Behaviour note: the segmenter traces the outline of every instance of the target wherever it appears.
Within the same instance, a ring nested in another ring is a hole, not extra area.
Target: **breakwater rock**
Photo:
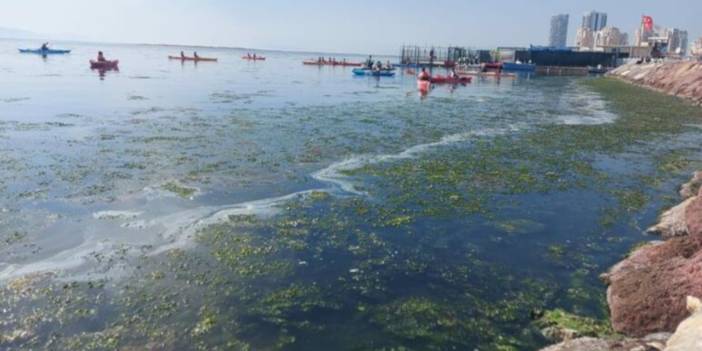
[[[684,61],[672,61],[668,62],[650,63],[637,64],[633,63],[621,66],[609,73],[609,76],[617,77],[635,84],[646,87],[655,89],[664,93],[677,96],[691,100],[698,104],[702,104],[702,62]]]
[[[546,348],[542,351],[587,350],[617,351],[648,350],[674,351],[687,350],[702,350],[702,303],[696,297],[702,297],[702,188],[702,173],[697,172],[689,183],[682,186],[680,193],[683,203],[662,214],[659,224],[649,229],[649,233],[659,234],[666,241],[655,241],[635,249],[628,257],[610,269],[602,278],[608,286],[607,298],[611,314],[611,324],[613,331],[621,335],[577,338]]]
[[[636,250],[627,258],[613,267],[602,279],[609,285],[607,296],[614,330],[631,336],[641,336],[656,332],[673,332],[676,328],[688,315],[686,297],[691,296],[702,296],[702,193],[684,200],[682,204],[665,213],[661,218],[661,223],[648,231],[660,233],[667,241],[648,244]],[[690,195],[688,190],[682,194]],[[697,174],[693,182],[698,179]]]

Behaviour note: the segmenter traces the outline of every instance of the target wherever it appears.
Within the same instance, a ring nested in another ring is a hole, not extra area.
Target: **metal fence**
[[[453,64],[471,58],[477,58],[477,52],[461,47],[430,47],[410,46],[406,45],[401,48],[400,59],[401,64],[408,65],[446,64]]]

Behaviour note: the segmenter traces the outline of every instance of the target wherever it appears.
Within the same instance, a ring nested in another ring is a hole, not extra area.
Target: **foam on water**
[[[177,211],[167,215],[148,218],[148,203],[156,199],[154,188],[146,188],[142,195],[147,200],[144,208],[122,211],[100,211],[92,214],[92,219],[99,221],[121,222],[111,231],[116,234],[109,239],[94,237],[86,231],[82,245],[64,251],[32,263],[6,265],[0,272],[0,280],[14,279],[24,275],[43,272],[61,273],[65,279],[68,274],[73,279],[96,276],[84,274],[88,262],[87,258],[92,255],[105,254],[123,245],[152,247],[146,255],[157,255],[173,249],[186,248],[193,243],[193,239],[200,230],[212,225],[225,222],[232,216],[241,215],[255,215],[259,217],[269,217],[278,213],[280,206],[293,199],[306,196],[314,192],[326,192],[341,196],[345,195],[366,196],[364,192],[357,190],[352,181],[342,173],[368,165],[416,157],[429,149],[468,141],[475,137],[499,135],[520,130],[516,125],[501,129],[486,129],[448,135],[435,142],[416,145],[395,154],[367,155],[356,156],[333,164],[312,174],[312,178],[329,186],[290,193],[286,195],[245,202],[224,206],[205,206]],[[140,235],[127,238],[118,236],[120,231],[137,231]]]
[[[394,154],[358,155],[332,164],[309,175],[324,185],[314,189],[309,189],[279,196],[221,206],[202,206],[183,209],[183,205],[177,205],[165,214],[156,213],[154,201],[169,201],[163,199],[174,195],[164,191],[160,185],[145,188],[138,196],[139,205],[127,210],[106,210],[94,212],[89,218],[76,218],[77,235],[82,235],[83,240],[80,245],[28,263],[9,263],[0,261],[0,281],[40,272],[56,272],[63,278],[78,279],[85,277],[95,278],[95,274],[103,274],[108,277],[117,277],[116,271],[95,266],[90,257],[101,254],[106,255],[125,246],[142,249],[129,251],[149,255],[157,255],[176,248],[186,248],[192,245],[198,232],[209,226],[227,221],[233,215],[254,215],[265,218],[275,215],[285,203],[296,198],[307,196],[313,192],[326,192],[339,196],[368,196],[365,192],[358,190],[351,178],[344,173],[368,165],[414,158],[431,149],[462,143],[480,137],[486,137],[514,133],[529,126],[513,123],[503,128],[488,128],[447,135],[437,141],[413,146]],[[566,124],[600,124],[613,122],[617,117],[607,110],[605,102],[594,94],[577,87],[558,104],[566,113],[551,118],[551,122]],[[124,203],[120,203],[120,209],[127,207]]]

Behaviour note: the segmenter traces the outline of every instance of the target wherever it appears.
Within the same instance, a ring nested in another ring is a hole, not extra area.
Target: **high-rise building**
[[[567,38],[569,18],[569,14],[559,14],[561,15],[556,15],[551,18],[551,25],[549,41],[549,46],[559,48],[565,48],[567,45]]]
[[[668,29],[668,53],[681,56],[685,56],[687,52],[688,46],[688,35],[687,31],[676,28]]]
[[[585,13],[583,16],[581,28],[589,29],[594,32],[601,30],[607,26],[607,14],[602,12],[590,11],[592,12]]]
[[[702,37],[699,37],[693,44],[691,48],[691,54],[699,59],[702,59]]]

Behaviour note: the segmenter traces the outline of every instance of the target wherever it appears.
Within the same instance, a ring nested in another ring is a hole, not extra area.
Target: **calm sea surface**
[[[72,48],[71,54],[45,57],[18,54],[17,48],[36,47],[38,43],[1,40],[0,55],[0,274],[3,333],[27,331],[0,348],[53,349],[146,349],[325,350],[534,350],[545,343],[532,325],[531,315],[556,307],[595,318],[605,318],[604,288],[596,277],[623,256],[631,245],[644,239],[640,230],[651,223],[675,185],[664,182],[649,204],[619,213],[618,189],[641,189],[630,177],[656,168],[645,149],[615,151],[562,149],[564,144],[551,144],[545,129],[568,132],[614,124],[621,117],[606,97],[586,83],[590,78],[531,77],[478,79],[466,86],[435,88],[427,97],[419,97],[413,75],[400,74],[394,78],[354,78],[350,68],[304,67],[301,61],[321,55],[279,52],[256,52],[268,61],[252,63],[240,59],[245,50],[197,48],[200,57],[218,57],[218,63],[169,61],[166,56],[180,54],[177,47],[56,43],[55,48]],[[100,50],[120,63],[118,72],[92,72],[87,62]],[[348,61],[361,61],[365,57],[348,55]]]

